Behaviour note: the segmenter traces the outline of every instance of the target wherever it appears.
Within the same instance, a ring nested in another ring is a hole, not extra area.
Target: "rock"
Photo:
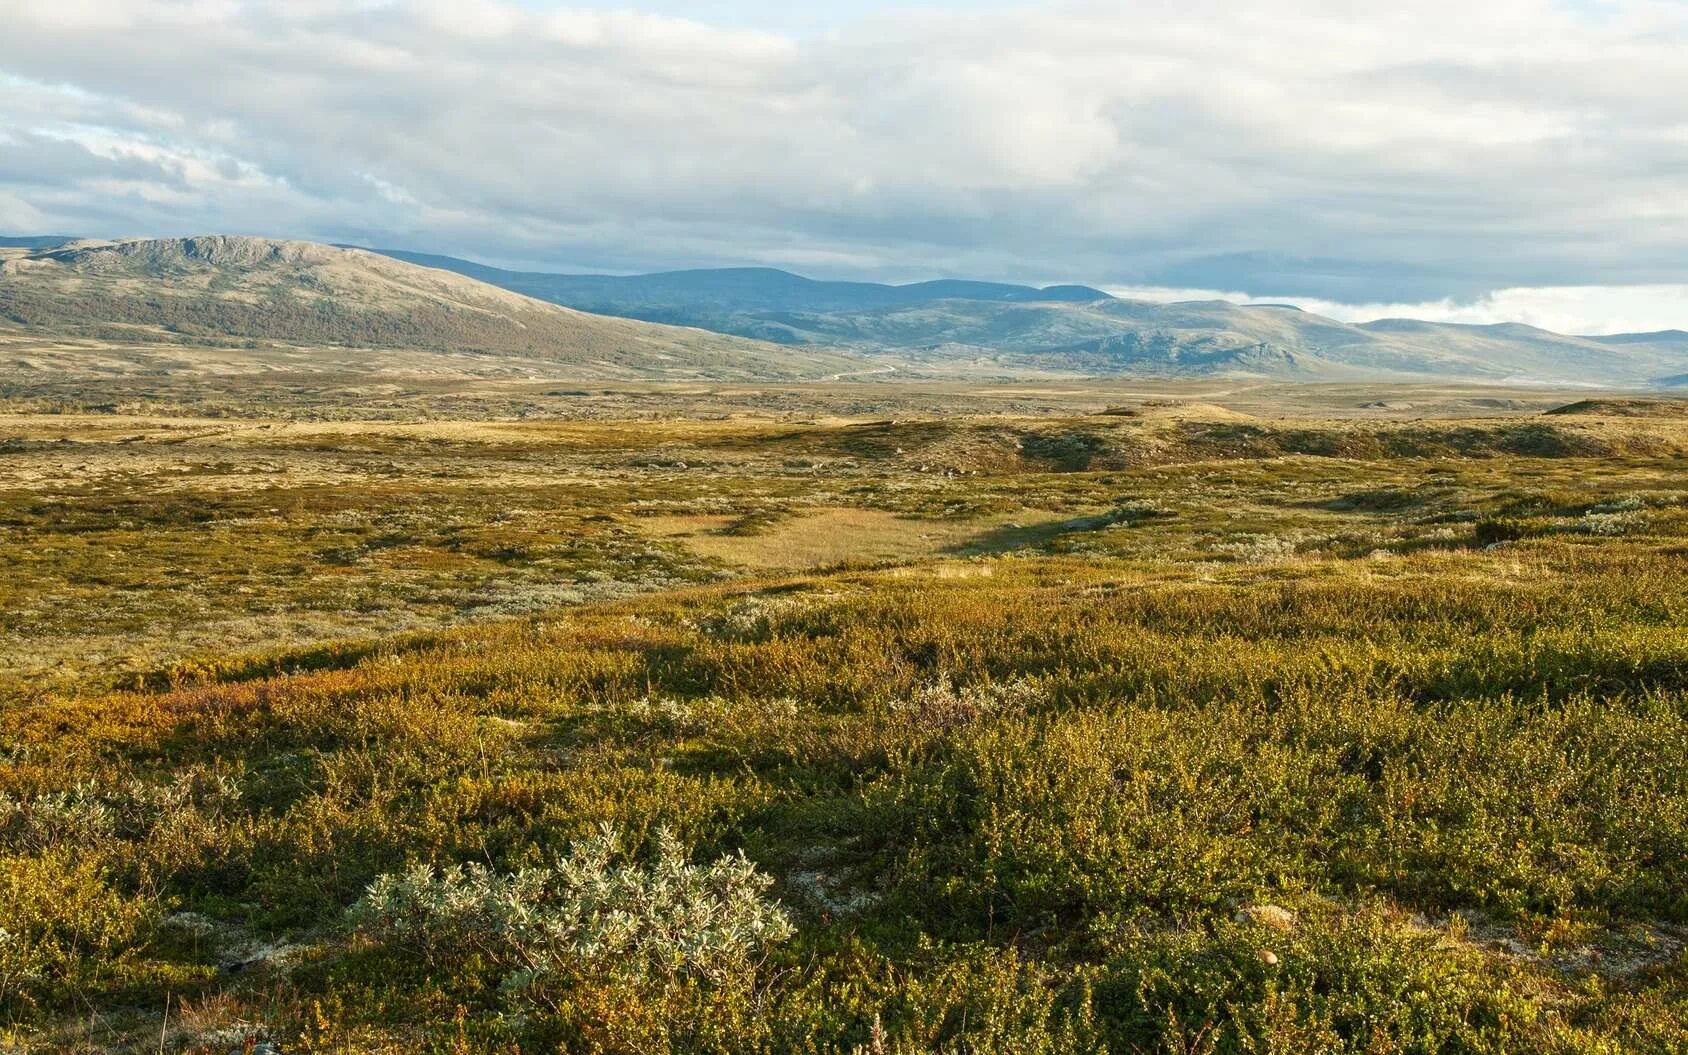
[[[1236,916],[1238,922],[1251,922],[1284,933],[1289,933],[1295,929],[1297,922],[1296,913],[1279,905],[1269,904],[1247,906],[1239,910]]]
[[[1268,966],[1277,966],[1280,962],[1278,956],[1272,950],[1261,950],[1259,957],[1262,963]]]

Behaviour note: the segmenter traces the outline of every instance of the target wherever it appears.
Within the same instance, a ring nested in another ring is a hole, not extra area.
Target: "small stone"
[[[1262,963],[1268,966],[1277,966],[1279,963],[1279,958],[1272,950],[1261,950],[1259,957]]]

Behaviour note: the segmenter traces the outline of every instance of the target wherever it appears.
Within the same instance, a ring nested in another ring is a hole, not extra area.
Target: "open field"
[[[261,418],[282,410],[293,420],[419,420],[600,419],[712,417],[739,413],[773,417],[857,419],[876,416],[1089,414],[1130,400],[1205,401],[1257,416],[1339,418],[1485,417],[1553,409],[1589,395],[1587,389],[1507,388],[1453,384],[1289,384],[1264,380],[1148,381],[1005,379],[972,382],[926,379],[906,365],[872,378],[841,377],[819,383],[583,382],[557,370],[490,378],[476,375],[474,361],[439,353],[352,349],[312,349],[290,356],[286,349],[149,348],[90,340],[52,343],[0,335],[0,352],[13,366],[0,381],[0,408],[13,412],[163,414],[171,416]],[[50,361],[51,369],[29,368]]]
[[[1681,1052],[1688,1029],[1688,424],[1678,404],[1602,398],[1570,414],[1543,413],[1587,395],[1522,389],[1184,384],[563,385],[535,380],[398,380],[377,390],[315,375],[197,380],[129,377],[92,399],[70,382],[7,390],[0,428],[0,987],[0,1050],[378,1052]]]

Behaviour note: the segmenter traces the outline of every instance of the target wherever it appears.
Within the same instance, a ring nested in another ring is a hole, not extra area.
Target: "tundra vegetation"
[[[768,414],[673,391],[668,415],[497,416],[475,401],[361,422],[277,403],[208,415],[16,402],[0,424],[0,1046],[22,1051],[916,1053],[1682,1052],[1688,1034],[1688,423],[1668,405],[1592,402],[1569,414],[1281,413],[1142,398],[1098,415],[1059,405],[1016,416],[919,411],[939,397],[908,387],[892,415],[867,419],[850,406]]]

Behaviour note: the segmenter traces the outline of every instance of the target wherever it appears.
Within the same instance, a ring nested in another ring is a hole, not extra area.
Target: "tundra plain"
[[[96,387],[58,378],[6,389],[0,430],[0,1044],[24,1051],[530,1052],[1680,1052],[1688,1021],[1688,412],[1681,400],[1486,387],[1167,382],[697,384],[340,376],[123,374]]]

